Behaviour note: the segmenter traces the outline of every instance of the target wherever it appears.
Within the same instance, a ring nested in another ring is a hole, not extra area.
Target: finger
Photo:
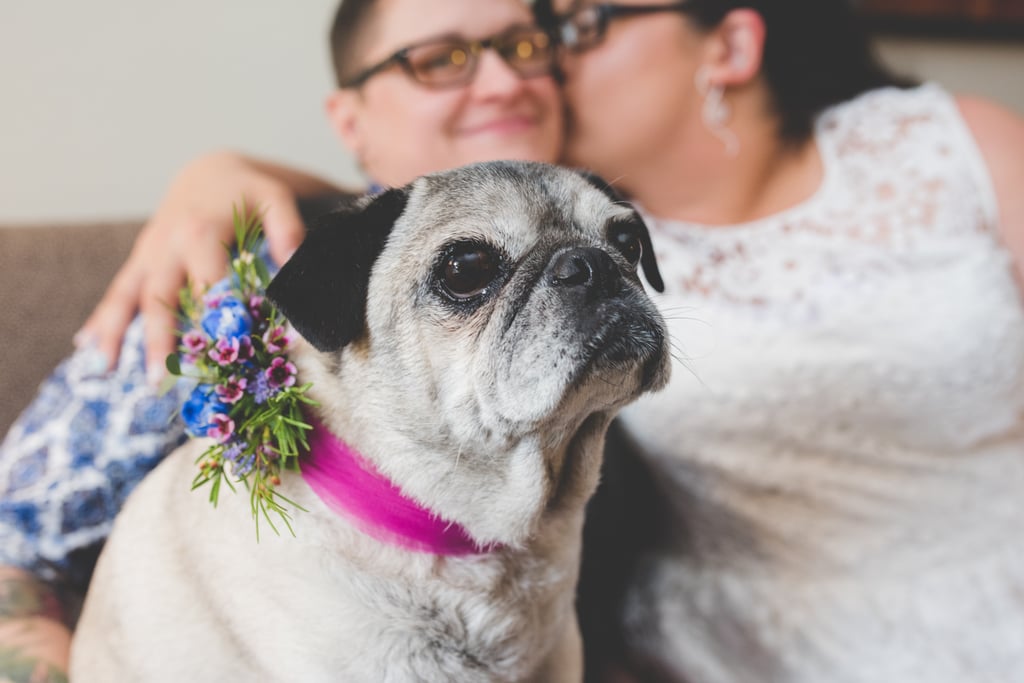
[[[166,360],[168,356],[175,352],[176,346],[175,328],[176,316],[173,310],[164,305],[160,305],[147,312],[143,319],[145,343],[146,371],[147,383],[154,387],[158,385],[166,374]]]
[[[93,347],[101,353],[106,360],[105,370],[109,371],[117,364],[124,335],[140,304],[139,293],[145,274],[128,261],[117,273],[94,310],[74,338],[76,348]]]
[[[178,306],[178,294],[184,279],[184,272],[176,268],[171,268],[150,274],[142,296],[141,308],[145,349],[146,375],[148,384],[155,387],[166,374],[166,357],[175,351],[175,334]]]
[[[200,291],[222,279],[228,274],[228,251],[225,247],[220,235],[214,231],[210,230],[197,235],[193,243],[184,247],[189,257],[185,266],[189,280],[196,291]],[[184,283],[182,277],[177,281],[166,280],[163,286],[168,289],[162,292],[165,297],[173,295],[173,301],[177,302],[177,291]],[[171,293],[170,288],[173,283],[175,291]]]
[[[287,261],[299,246],[305,235],[305,226],[296,206],[294,196],[287,192],[279,194],[267,203],[263,219],[265,233],[267,237],[270,254],[276,264],[281,265]]]

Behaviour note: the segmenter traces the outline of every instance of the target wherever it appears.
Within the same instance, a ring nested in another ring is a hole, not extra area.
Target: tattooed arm
[[[0,565],[0,683],[66,683],[71,634],[63,620],[62,610],[54,593],[43,583],[22,570]]]

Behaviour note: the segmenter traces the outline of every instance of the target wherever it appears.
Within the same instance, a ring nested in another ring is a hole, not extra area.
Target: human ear
[[[337,89],[325,100],[325,108],[329,123],[342,142],[353,154],[357,159],[361,159],[363,155],[365,144],[361,123],[361,111],[359,95],[354,91]]]
[[[766,33],[764,20],[758,12],[751,9],[743,8],[730,11],[713,31],[708,42],[707,56],[702,68],[705,72],[705,76],[710,83],[724,87],[744,85],[753,80],[761,70]]]

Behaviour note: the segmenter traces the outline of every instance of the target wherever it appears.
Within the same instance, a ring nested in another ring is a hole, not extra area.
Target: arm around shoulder
[[[70,646],[70,631],[63,621],[62,610],[54,593],[43,583],[25,571],[13,567],[0,565],[0,681],[25,681],[55,683],[68,681],[66,675]]]
[[[248,208],[260,211],[272,256],[280,263],[298,246],[304,235],[304,225],[295,204],[297,198],[341,191],[328,181],[289,167],[226,150],[203,155],[185,166],[175,178],[160,205],[141,232],[126,263],[121,268],[79,334],[79,344],[92,343],[103,353],[111,367],[116,363],[126,329],[137,312],[142,313],[145,332],[148,375],[155,386],[162,374],[164,359],[174,348],[175,306],[181,286],[188,280],[200,285],[215,282],[226,274],[226,253],[222,245],[233,241],[233,209],[242,201]]]

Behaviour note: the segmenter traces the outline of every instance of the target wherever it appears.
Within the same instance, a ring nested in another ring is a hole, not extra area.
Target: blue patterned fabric
[[[181,382],[166,395],[159,395],[145,380],[142,318],[136,318],[126,333],[117,369],[104,373],[105,361],[96,351],[80,350],[63,362],[41,386],[36,398],[17,420],[0,446],[0,563],[24,568],[43,580],[60,582],[75,590],[84,591],[101,545],[110,531],[113,519],[134,487],[168,454],[187,439],[178,411],[193,387]],[[325,195],[300,199],[297,207],[306,223],[314,217],[334,211],[351,199],[350,195]],[[277,270],[265,243],[260,253],[270,272]]]
[[[21,567],[44,579],[83,586],[91,572],[96,551],[86,552],[107,538],[114,516],[134,487],[168,453],[185,440],[182,423],[176,416],[186,389],[181,386],[162,396],[145,383],[142,319],[136,319],[127,332],[118,367],[110,374],[103,372],[104,361],[97,351],[80,350],[63,362],[41,386],[36,399],[17,420],[0,447],[0,563]]]

